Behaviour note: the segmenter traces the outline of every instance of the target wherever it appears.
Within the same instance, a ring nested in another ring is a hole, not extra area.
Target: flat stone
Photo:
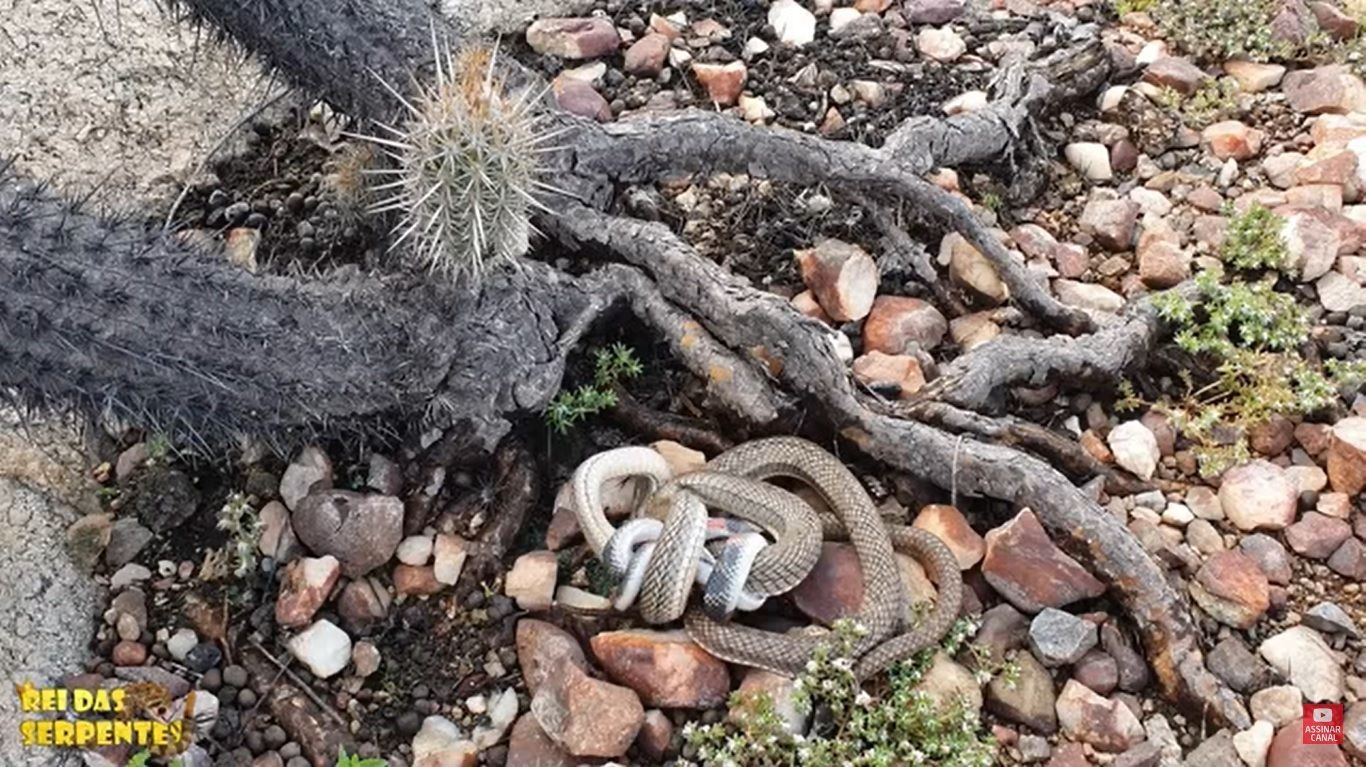
[[[1347,521],[1312,511],[1304,514],[1300,521],[1285,529],[1285,538],[1291,549],[1302,556],[1313,559],[1326,560],[1352,533],[1351,525]]]
[[[1144,81],[1160,86],[1170,87],[1183,95],[1189,96],[1211,78],[1208,74],[1184,57],[1164,56],[1154,61],[1147,66],[1143,76]]]
[[[1287,70],[1283,65],[1237,60],[1231,60],[1224,63],[1223,67],[1225,72],[1236,80],[1241,90],[1248,93],[1259,93],[1275,87],[1280,84]]]
[[[1218,643],[1207,656],[1207,663],[1212,673],[1237,692],[1245,694],[1253,693],[1270,685],[1274,677],[1272,670],[1267,664],[1251,652],[1243,640],[1235,636],[1230,636]]]
[[[1117,313],[1126,305],[1123,297],[1103,285],[1058,278],[1053,283],[1054,292],[1062,303],[1089,311],[1111,314]]]
[[[623,756],[636,738],[644,722],[644,709],[636,693],[628,688],[588,677],[578,666],[571,663],[561,663],[552,668],[532,698],[530,710],[549,739],[574,756],[613,758]]]
[[[1073,669],[1073,678],[1085,685],[1094,692],[1103,696],[1108,695],[1118,687],[1119,679],[1118,665],[1113,657],[1103,652],[1094,649],[1087,652],[1075,665]]]
[[[404,505],[397,497],[369,495],[343,490],[325,490],[312,493],[298,502],[292,517],[293,531],[305,545],[317,555],[332,555],[340,561],[343,574],[350,578],[359,577],[388,562],[395,552],[403,536]]]
[[[1124,751],[1136,745],[1144,739],[1144,731],[1141,723],[1128,706],[1118,700],[1108,699],[1098,695],[1075,680],[1068,680],[1057,699],[1056,710],[1062,733],[1073,740],[1089,744],[1099,751],[1114,753]]]
[[[526,31],[526,42],[538,53],[566,59],[591,59],[607,56],[616,52],[621,43],[620,37],[610,19],[603,17],[585,17],[581,18],[544,18],[533,21]]]
[[[595,658],[611,679],[634,690],[644,705],[664,708],[709,709],[724,703],[730,691],[730,679],[726,664],[707,653],[680,630],[664,631],[639,629],[598,633],[590,641]]]
[[[504,592],[507,596],[515,600],[522,609],[535,611],[548,609],[552,604],[558,573],[558,559],[553,551],[533,551],[519,556],[505,577]]]
[[[1275,730],[1271,724],[1263,720],[1259,720],[1248,729],[1233,735],[1231,741],[1234,749],[1243,763],[1249,767],[1264,767],[1267,754],[1274,736]]]
[[[967,50],[967,46],[964,40],[958,34],[948,27],[937,28],[933,27],[924,27],[916,35],[916,48],[922,55],[931,60],[943,63],[951,63],[961,57]]]
[[[1254,719],[1267,721],[1277,728],[1302,719],[1304,695],[1296,687],[1287,685],[1265,687],[1255,692],[1250,697],[1249,708]]]
[[[1050,735],[1057,731],[1056,697],[1051,673],[1030,653],[1019,653],[1014,660],[1019,672],[1014,686],[998,675],[987,684],[985,707],[994,714],[1009,721],[1023,725],[1043,735]]]
[[[344,669],[350,661],[352,653],[352,643],[347,633],[326,619],[317,621],[308,628],[291,638],[287,644],[291,654],[306,666],[313,675],[323,679],[329,678]]]
[[[883,295],[875,300],[863,328],[863,338],[865,352],[874,350],[893,355],[910,353],[916,350],[931,351],[939,345],[948,330],[947,320],[932,304],[917,298]]]
[[[296,560],[286,567],[275,606],[276,623],[287,628],[295,628],[307,625],[331,594],[341,575],[341,565],[335,557],[328,555],[318,558],[304,558]]]
[[[1366,111],[1366,85],[1345,66],[1331,65],[1316,68],[1292,71],[1283,78],[1282,89],[1291,108],[1305,114],[1342,114]]]
[[[1327,447],[1327,470],[1329,481],[1336,492],[1359,496],[1366,488],[1366,417],[1352,416],[1339,421],[1332,427]]]
[[[1064,147],[1064,157],[1071,166],[1086,178],[1092,181],[1108,181],[1113,179],[1113,171],[1111,166],[1109,149],[1103,144],[1095,142],[1074,142]]]
[[[586,672],[590,667],[583,649],[577,640],[566,631],[548,622],[524,617],[517,622],[515,641],[519,666],[528,690],[534,694],[550,673],[561,663],[568,663]]]
[[[1202,140],[1218,160],[1232,159],[1242,161],[1254,157],[1260,153],[1265,133],[1236,120],[1228,120],[1211,124],[1202,131]]]
[[[1354,537],[1347,540],[1337,549],[1329,559],[1327,564],[1333,571],[1353,580],[1366,580],[1366,545]]]
[[[985,540],[974,530],[960,511],[953,506],[941,504],[930,504],[922,508],[913,521],[912,526],[929,531],[945,543],[954,554],[961,570],[969,570],[984,557],[986,549]]]
[[[1117,464],[1126,470],[1144,479],[1151,479],[1161,456],[1156,438],[1152,431],[1139,420],[1124,422],[1116,427],[1108,435],[1107,442]]]
[[[747,68],[744,62],[736,60],[725,64],[717,64],[694,61],[691,66],[693,75],[706,90],[710,101],[719,106],[731,106],[737,102],[747,79]]]
[[[299,502],[313,491],[331,489],[333,485],[333,466],[331,460],[320,447],[306,447],[289,465],[281,477],[279,488],[280,498],[288,509],[293,510],[297,508]]]
[[[1184,763],[1184,767],[1238,767],[1241,763],[1236,750],[1233,745],[1232,736],[1227,729],[1219,731],[1205,740],[1188,755]]]
[[[1302,727],[1298,722],[1281,728],[1272,740],[1267,756],[1266,767],[1348,767],[1349,763],[1339,746],[1328,744],[1307,744],[1303,742]]]
[[[816,16],[795,0],[776,0],[770,5],[767,19],[769,24],[775,31],[781,44],[798,47],[809,44],[814,40],[816,29]]]
[[[1232,468],[1224,474],[1218,497],[1225,516],[1242,530],[1281,530],[1294,522],[1299,492],[1281,467],[1260,459]]]
[[[1031,511],[1023,510],[1008,523],[986,534],[986,553],[981,569],[988,582],[1011,603],[1025,612],[1036,613],[1047,607],[1060,608],[1077,601],[1096,597],[1104,593],[1104,585],[1055,545]]]
[[[1029,635],[1031,650],[1048,666],[1060,666],[1076,663],[1099,642],[1096,624],[1066,612],[1052,608],[1045,608],[1031,621]]]
[[[1289,585],[1292,573],[1288,554],[1278,540],[1264,534],[1258,533],[1243,538],[1239,543],[1239,550],[1252,559],[1266,576],[1269,582],[1279,585]]]
[[[1110,251],[1121,252],[1129,249],[1132,245],[1134,234],[1141,209],[1138,204],[1126,199],[1115,200],[1098,198],[1091,198],[1085,207],[1079,222],[1081,230],[1092,236],[1103,247]]]
[[[1209,615],[1224,624],[1241,629],[1251,628],[1270,607],[1269,584],[1265,575],[1251,558],[1237,551],[1224,551],[1215,554],[1201,567],[1190,587],[1192,598]]]
[[[1351,637],[1359,637],[1359,632],[1354,622],[1345,610],[1333,601],[1317,603],[1304,614],[1302,620],[1303,624],[1319,631],[1329,634],[1345,634]]]
[[[1345,675],[1322,636],[1307,626],[1296,626],[1285,630],[1263,641],[1259,648],[1259,654],[1298,688],[1309,702],[1341,701],[1344,693]]]

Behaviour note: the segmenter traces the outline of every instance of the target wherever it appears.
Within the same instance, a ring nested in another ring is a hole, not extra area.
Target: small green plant
[[[1226,77],[1207,81],[1188,97],[1173,88],[1163,85],[1152,100],[1161,108],[1179,113],[1184,124],[1194,129],[1200,130],[1214,123],[1236,117],[1239,112],[1238,96],[1240,89],[1235,79]]]
[[[935,765],[939,767],[988,767],[996,762],[996,742],[984,732],[979,714],[959,701],[940,703],[918,687],[938,648],[932,648],[890,670],[885,689],[876,696],[865,690],[854,676],[852,650],[863,631],[858,625],[844,619],[836,622],[830,641],[818,649],[796,680],[796,703],[805,713],[820,712],[809,734],[791,733],[768,695],[736,695],[731,704],[740,714],[729,722],[700,726],[688,724],[682,733],[701,764],[764,767],[799,765],[806,767],[888,767],[904,765]],[[977,628],[970,621],[960,621],[945,639],[941,648],[952,656]]]
[[[586,384],[572,390],[560,392],[550,404],[545,413],[546,421],[555,432],[562,434],[567,433],[573,425],[587,417],[612,407],[618,402],[615,389],[623,380],[635,378],[643,373],[643,366],[636,357],[633,350],[623,344],[617,343],[606,349],[599,349],[594,352],[594,379],[592,384]]]
[[[236,492],[231,494],[220,511],[218,517],[217,527],[229,533],[231,538],[225,547],[225,555],[232,568],[233,573],[238,577],[244,577],[254,571],[257,561],[256,557],[261,525],[257,510],[250,504],[246,495]]]
[[[149,466],[166,463],[171,455],[173,447],[172,442],[165,433],[157,433],[148,437],[146,441],[147,457],[145,464]]]
[[[1366,361],[1341,362],[1333,359],[1321,366],[1310,363],[1298,350],[1309,338],[1309,320],[1292,296],[1275,291],[1271,281],[1250,282],[1237,279],[1226,284],[1208,271],[1197,276],[1192,299],[1171,291],[1152,298],[1160,317],[1173,326],[1176,346],[1209,366],[1197,380],[1197,372],[1181,370],[1185,392],[1179,400],[1142,401],[1126,382],[1119,408],[1129,411],[1147,405],[1168,415],[1182,435],[1191,441],[1203,475],[1214,475],[1249,458],[1247,433],[1274,416],[1304,415],[1331,405],[1340,386],[1366,378]]]
[[[1235,58],[1264,62],[1279,58],[1287,58],[1295,54],[1295,47],[1274,37],[1271,22],[1281,6],[1277,0],[1204,0],[1198,3],[1187,0],[1159,0],[1152,9],[1152,15],[1164,37],[1183,51],[1200,60],[1220,62]]]
[[[378,758],[362,758],[355,754],[348,755],[344,747],[342,747],[338,758],[334,767],[387,767],[388,764],[386,760]]]
[[[1227,230],[1220,251],[1220,258],[1228,265],[1241,270],[1282,270],[1288,265],[1288,251],[1281,233],[1284,220],[1263,206],[1255,204],[1242,214],[1233,216],[1231,209],[1225,212],[1230,216]]]
[[[149,750],[143,749],[133,754],[127,763],[126,767],[147,767],[151,754]]]
[[[495,265],[512,262],[529,249],[532,211],[544,207],[535,194],[552,188],[542,180],[541,158],[555,133],[544,128],[544,115],[537,109],[537,93],[510,94],[496,73],[493,50],[472,45],[454,56],[434,44],[436,82],[422,86],[411,100],[400,98],[409,113],[402,127],[382,126],[392,137],[360,136],[381,146],[393,161],[394,169],[367,171],[386,180],[373,189],[389,196],[371,206],[371,213],[399,212],[392,249],[410,241],[419,259],[432,271],[453,279],[478,278]]]
[[[1151,11],[1159,0],[1114,0],[1113,7],[1116,14],[1121,17],[1130,13],[1145,13]]]

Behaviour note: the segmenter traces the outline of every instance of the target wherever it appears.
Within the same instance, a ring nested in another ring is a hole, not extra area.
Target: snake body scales
[[[818,636],[778,634],[711,617],[698,606],[686,607],[703,543],[701,530],[708,506],[754,521],[774,535],[780,543],[767,548],[763,568],[756,558],[750,582],[764,582],[766,593],[782,593],[809,572],[819,554],[822,538],[820,520],[804,501],[792,507],[790,495],[762,481],[777,478],[790,478],[814,488],[835,515],[838,526],[854,547],[864,576],[863,599],[853,618],[866,630],[853,647],[856,676],[864,679],[938,642],[956,620],[962,597],[962,582],[957,560],[944,543],[926,530],[886,525],[857,479],[838,459],[811,442],[795,437],[773,437],[742,444],[716,457],[704,470],[668,481],[668,467],[656,452],[643,448],[627,448],[593,456],[580,467],[574,478],[575,508],[591,549],[600,554],[613,530],[598,504],[598,487],[607,479],[629,476],[647,476],[653,491],[661,491],[645,505],[645,513],[665,521],[651,563],[641,587],[641,615],[649,622],[665,622],[683,613],[685,630],[701,647],[723,660],[788,675],[799,674],[824,639]],[[917,558],[939,588],[935,607],[919,624],[908,630],[908,597],[895,560],[895,550]]]

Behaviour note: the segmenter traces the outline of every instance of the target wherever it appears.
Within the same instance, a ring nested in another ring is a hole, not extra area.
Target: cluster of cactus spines
[[[545,129],[544,113],[536,107],[540,95],[527,88],[513,95],[497,76],[494,50],[474,45],[454,55],[437,44],[434,36],[435,76],[432,82],[418,86],[411,99],[399,96],[408,114],[401,128],[380,124],[390,137],[364,136],[383,147],[394,163],[392,168],[370,171],[382,179],[373,189],[386,195],[371,207],[373,213],[398,212],[401,218],[393,230],[391,250],[407,243],[425,267],[453,280],[478,279],[493,267],[513,261],[526,253],[534,228],[530,219],[537,208],[544,208],[535,195],[554,189],[542,180],[542,155],[553,148],[546,143],[557,134]]]

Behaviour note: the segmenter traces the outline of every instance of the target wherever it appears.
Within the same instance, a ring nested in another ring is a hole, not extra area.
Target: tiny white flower
[[[860,706],[867,706],[872,703],[873,697],[865,691],[860,690],[855,699],[855,703]]]

